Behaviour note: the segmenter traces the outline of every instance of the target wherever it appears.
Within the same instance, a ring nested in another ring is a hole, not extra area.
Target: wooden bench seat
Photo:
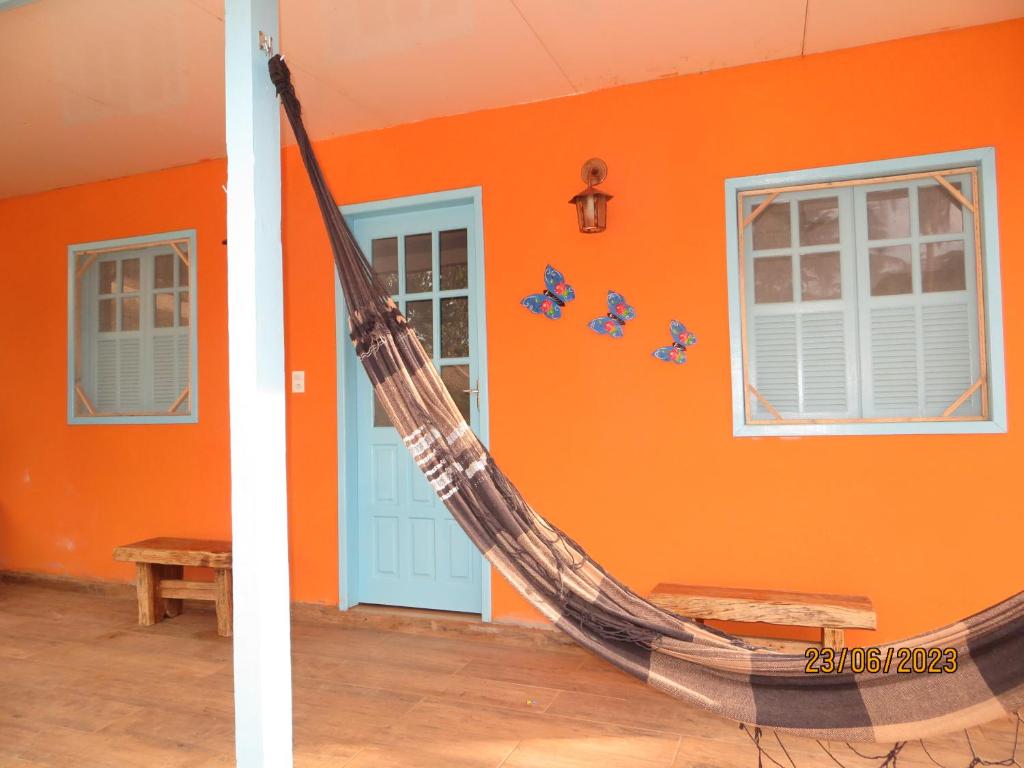
[[[845,644],[844,629],[876,629],[877,619],[871,600],[862,596],[853,596],[661,583],[656,586],[648,598],[652,603],[685,617],[701,620],[709,619],[821,628],[823,647],[840,648]]]
[[[214,601],[216,608],[218,634],[226,637],[232,635],[232,565],[231,542],[221,541],[158,537],[114,548],[114,560],[136,563],[139,623],[148,626],[161,621],[165,616],[172,617],[181,613],[184,599]],[[214,581],[183,580],[183,570],[185,566],[210,568],[214,570]]]

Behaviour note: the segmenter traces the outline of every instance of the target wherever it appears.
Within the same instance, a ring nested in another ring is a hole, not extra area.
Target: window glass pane
[[[801,277],[801,297],[802,301],[836,299],[841,298],[841,287],[840,254],[835,252],[816,254],[805,254],[800,257]]]
[[[374,403],[373,408],[373,426],[378,427],[391,427],[392,425],[390,420],[383,408],[375,392],[373,396]]]
[[[416,333],[424,349],[428,355],[433,355],[433,303],[431,300],[407,301],[405,316]]]
[[[154,260],[154,288],[158,289],[165,288],[170,288],[174,286],[174,259],[177,257],[168,253],[157,255]]]
[[[757,250],[791,247],[790,204],[786,203],[774,203],[768,206],[753,222],[753,248]]]
[[[111,294],[117,292],[117,261],[106,261],[99,264],[99,286],[98,290],[100,294]]]
[[[398,242],[396,237],[373,239],[371,246],[371,260],[374,270],[380,278],[385,288],[392,294],[397,293],[399,289],[398,274]]]
[[[178,285],[181,287],[185,287],[189,286],[189,267],[183,261],[182,263],[179,257],[177,266],[178,272]],[[181,247],[184,251],[185,249],[184,243],[178,247]]]
[[[452,398],[466,421],[470,421],[470,393],[463,391],[470,389],[469,376],[469,365],[461,365],[441,366],[441,377]]]
[[[918,191],[919,219],[920,232],[924,235],[958,233],[963,231],[963,212],[961,204],[941,185],[921,186]],[[958,191],[962,192],[962,187],[960,183],[952,183]]]
[[[910,236],[909,194],[906,188],[868,192],[866,198],[868,225],[868,238],[874,240],[906,237]]]
[[[135,331],[139,330],[140,301],[138,297],[128,297],[121,300],[121,330],[126,331]]]
[[[469,331],[468,298],[464,297],[442,299],[440,309],[441,335],[441,357],[463,357],[469,355]]]
[[[137,292],[140,287],[140,260],[136,258],[122,260],[122,292]]]
[[[171,293],[154,294],[154,327],[159,328],[174,327],[174,303],[175,295]]]
[[[110,332],[116,330],[116,299],[100,299],[98,306],[98,331],[103,332]]]
[[[786,256],[754,258],[755,302],[759,304],[789,302],[793,300],[792,272],[791,257]]]
[[[433,285],[432,264],[432,236],[429,232],[424,234],[410,235],[405,237],[406,292],[419,292],[430,291]]]
[[[183,291],[178,294],[179,300],[179,326],[189,326],[190,322],[190,306],[189,291]]]
[[[871,289],[871,295],[876,296],[912,293],[912,280],[911,250],[909,245],[896,245],[898,246],[881,247],[869,249],[869,262]]]
[[[441,290],[464,288],[468,287],[468,238],[466,229],[439,232],[440,266],[440,286]]]
[[[839,243],[839,215],[838,198],[834,197],[800,200],[799,207],[800,245],[817,245]]]
[[[935,292],[965,290],[966,282],[964,242],[956,241],[921,244],[921,276],[923,292]]]

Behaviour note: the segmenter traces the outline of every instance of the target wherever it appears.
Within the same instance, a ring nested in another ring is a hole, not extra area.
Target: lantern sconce
[[[570,199],[569,203],[575,205],[577,213],[580,233],[600,233],[606,228],[607,220],[607,201],[612,199],[612,195],[596,189],[597,185],[604,181],[607,175],[607,164],[599,158],[591,158],[583,164],[581,174],[582,180],[588,185],[585,189]]]

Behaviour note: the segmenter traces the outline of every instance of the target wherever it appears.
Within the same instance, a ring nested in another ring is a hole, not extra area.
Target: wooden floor
[[[345,626],[310,615],[293,623],[295,758],[296,766],[363,768],[426,766],[498,768],[656,768],[729,768],[758,764],[748,738],[736,726],[659,695],[575,647],[532,646],[523,638],[477,637],[460,632],[438,636]],[[217,636],[212,612],[189,603],[183,615],[152,627],[138,627],[133,599],[0,582],[0,767],[50,766],[64,768],[210,768],[233,765],[231,641]],[[1008,724],[975,735],[982,756],[1006,758],[1013,735]],[[836,766],[814,742],[786,742],[797,766]],[[932,747],[939,762],[954,755],[965,766],[962,734]],[[916,745],[901,754],[900,765],[932,765]],[[834,745],[845,766],[867,766],[842,746]],[[785,765],[790,765],[773,741],[768,749]]]

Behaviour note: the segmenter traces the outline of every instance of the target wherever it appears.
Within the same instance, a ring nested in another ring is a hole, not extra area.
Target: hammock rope
[[[895,766],[906,743],[1009,717],[1024,705],[1024,591],[957,623],[880,649],[911,647],[956,649],[959,669],[949,674],[851,673],[807,674],[805,656],[771,651],[648,603],[596,563],[577,542],[533,510],[468,426],[413,331],[356,243],[332,195],[305,128],[288,67],[279,55],[270,59],[270,74],[289,120],[324,221],[348,313],[351,340],[381,404],[420,469],[455,520],[496,569],[542,614],[581,646],[655,688],[695,706],[740,723],[757,748],[757,755],[781,766],[762,745],[762,729],[771,729],[789,763],[796,765],[779,737],[780,733],[815,739],[836,764],[842,765],[823,742],[893,742],[888,753],[869,757],[884,766]],[[984,762],[968,737],[971,765],[1016,765],[1017,743],[1008,762]]]

